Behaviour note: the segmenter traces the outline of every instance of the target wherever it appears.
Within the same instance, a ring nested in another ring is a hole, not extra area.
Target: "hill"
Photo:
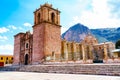
[[[88,27],[83,25],[79,23],[69,28],[66,32],[62,34],[62,38],[66,39],[68,41],[72,41],[79,42],[83,40],[85,36],[89,34],[90,33],[91,33],[89,28]]]
[[[65,40],[70,41],[81,42],[85,37],[87,35],[90,33],[97,38],[99,43],[109,41],[111,41],[115,43],[116,41],[120,39],[120,27],[118,28],[106,28],[94,29],[90,29],[86,26],[83,25],[83,24],[77,23],[79,24],[76,24],[70,27],[66,32],[62,34],[62,38],[67,39]]]

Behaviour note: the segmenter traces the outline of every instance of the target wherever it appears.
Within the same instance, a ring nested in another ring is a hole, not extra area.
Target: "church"
[[[16,65],[23,65],[36,64],[40,64],[44,62],[68,62],[70,61],[88,63],[93,63],[93,59],[97,58],[96,57],[96,56],[101,60],[106,60],[112,58],[113,54],[112,56],[111,50],[112,50],[115,48],[113,43],[111,42],[109,42],[98,44],[98,42],[96,38],[90,34],[88,34],[83,41],[79,43],[74,42],[69,42],[64,39],[61,39],[61,33],[60,16],[60,12],[58,9],[54,9],[51,4],[45,3],[45,4],[40,6],[40,8],[35,10],[34,13],[34,22],[33,29],[33,33],[32,35],[29,31],[25,33],[19,33],[14,36],[14,59],[13,64]]]

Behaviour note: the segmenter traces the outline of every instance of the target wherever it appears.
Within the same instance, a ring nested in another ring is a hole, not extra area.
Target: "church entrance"
[[[28,65],[28,54],[25,55],[25,60],[24,64],[27,65]]]

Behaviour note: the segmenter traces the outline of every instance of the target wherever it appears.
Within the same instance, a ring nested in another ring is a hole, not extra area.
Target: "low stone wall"
[[[0,67],[0,71],[19,71],[20,67],[21,66],[3,66],[5,67]]]
[[[101,75],[105,75],[116,76],[120,76],[120,64],[86,64],[70,63],[46,63],[48,64],[40,65],[32,65],[22,66],[20,69],[20,71],[33,72],[48,73],[63,73],[67,74],[65,73],[70,74],[88,74]]]

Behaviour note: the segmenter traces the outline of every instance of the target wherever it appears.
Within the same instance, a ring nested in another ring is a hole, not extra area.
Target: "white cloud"
[[[0,33],[5,33],[6,32],[10,30],[4,27],[3,27],[1,28],[0,29]]]
[[[13,45],[8,44],[6,45],[0,45],[0,54],[10,54],[8,55],[13,54]]]
[[[16,30],[18,28],[13,25],[9,25],[8,27],[13,29]]]
[[[0,36],[0,41],[4,41],[9,39],[5,36]]]
[[[32,24],[28,23],[24,23],[23,25],[27,27],[32,27]]]
[[[108,1],[110,0],[92,0],[92,6],[91,4],[92,8],[91,6],[92,9],[86,10],[81,11],[81,14],[73,17],[73,21],[69,24],[72,25],[78,23],[78,22],[83,24],[89,27],[90,28],[99,28],[114,27],[119,27],[120,25],[120,19],[118,18],[115,17],[117,16],[114,16],[112,12],[111,12],[113,8],[111,8]]]
[[[21,30],[25,30],[21,27],[18,27],[20,31]]]

